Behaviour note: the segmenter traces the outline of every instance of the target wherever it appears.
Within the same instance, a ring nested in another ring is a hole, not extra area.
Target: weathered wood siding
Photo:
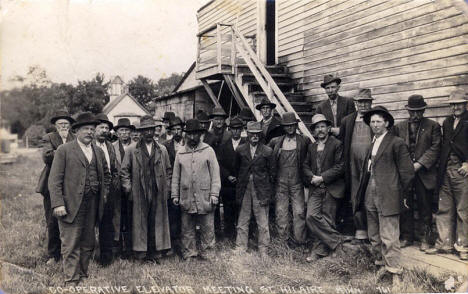
[[[458,5],[467,5],[456,0],[320,0],[309,1],[297,0],[280,0],[277,5],[278,17],[278,54],[280,64],[286,65],[298,85],[298,90],[304,93],[309,101],[316,102],[327,98],[320,84],[326,73],[337,73],[342,79],[341,94],[351,96],[360,88],[371,88],[377,104],[382,104],[392,111],[397,119],[408,117],[404,107],[408,96],[415,93],[423,94],[430,106],[426,114],[439,120],[449,112],[444,102],[451,91],[458,87],[468,87],[468,17]]]
[[[248,36],[256,34],[257,24],[257,1],[253,0],[216,0],[201,9],[197,14],[199,31],[201,31],[217,23],[236,24],[241,33]]]

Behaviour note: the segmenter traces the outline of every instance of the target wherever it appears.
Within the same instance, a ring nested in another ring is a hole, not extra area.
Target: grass
[[[270,256],[263,259],[254,251],[244,254],[235,253],[228,242],[220,242],[209,261],[184,261],[176,257],[162,259],[160,265],[152,264],[141,264],[126,260],[118,260],[108,267],[103,268],[92,262],[89,269],[89,278],[82,282],[81,287],[113,286],[116,294],[120,285],[120,292],[143,293],[157,293],[157,289],[165,293],[194,293],[369,293],[412,292],[445,292],[444,283],[448,276],[434,276],[422,270],[406,270],[402,277],[403,282],[396,286],[386,283],[378,283],[376,276],[377,269],[366,250],[362,250],[351,256],[328,257],[311,264],[305,262],[306,250],[300,247],[292,249],[284,245],[273,242]],[[19,158],[17,163],[0,167],[0,211],[0,256],[1,264],[0,289],[7,293],[54,293],[63,285],[60,264],[45,266],[45,224],[42,205],[42,196],[33,192],[42,166],[39,153],[32,153]]]

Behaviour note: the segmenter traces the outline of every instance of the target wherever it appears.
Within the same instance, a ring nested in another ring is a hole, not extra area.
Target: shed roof
[[[108,114],[113,109],[127,96],[138,106],[142,109],[145,113],[150,114],[146,108],[142,105],[132,96],[128,93],[124,93],[116,98],[112,101],[105,105],[103,109],[103,113]]]

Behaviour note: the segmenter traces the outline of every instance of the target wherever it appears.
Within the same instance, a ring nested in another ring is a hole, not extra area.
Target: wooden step
[[[301,94],[296,93],[282,92],[290,103],[295,102],[304,102],[304,96]],[[258,97],[260,100],[268,96],[262,91],[253,91],[249,93],[254,96],[255,96],[256,100]]]
[[[274,66],[265,66],[269,73],[272,74],[286,74],[287,72],[287,68],[284,66],[272,65]],[[240,64],[237,67],[238,73],[251,73],[250,69],[249,69],[248,65]]]
[[[278,82],[280,83],[276,83],[278,87],[284,94],[293,92],[294,90],[295,84],[291,82]],[[248,91],[251,92],[256,92],[263,91],[263,90],[259,83],[255,82],[247,82],[243,84],[248,86]]]
[[[291,106],[293,107],[296,112],[312,112],[313,110],[312,104],[309,102],[290,102]]]
[[[271,74],[272,78],[274,79],[275,83],[292,83],[292,81],[288,74]],[[243,73],[239,75],[242,79],[243,84],[244,83],[251,82],[255,82],[257,81],[255,77],[252,73]]]

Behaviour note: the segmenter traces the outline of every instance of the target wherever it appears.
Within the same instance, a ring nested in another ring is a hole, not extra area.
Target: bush
[[[44,126],[35,124],[29,127],[25,132],[23,136],[23,140],[25,143],[27,139],[28,141],[29,147],[41,147],[41,144],[42,138],[46,133]]]

